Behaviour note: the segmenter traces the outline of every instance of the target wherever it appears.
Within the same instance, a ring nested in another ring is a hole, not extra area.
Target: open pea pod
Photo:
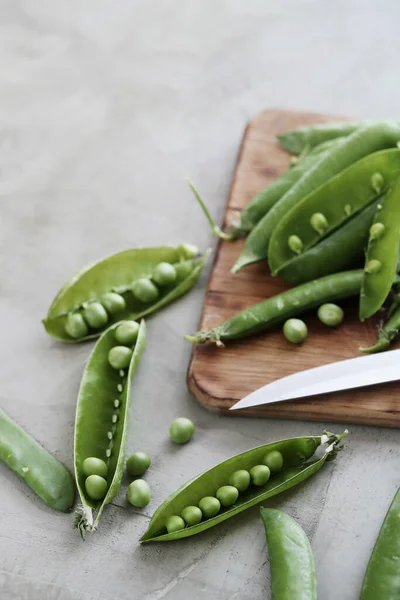
[[[74,523],[84,538],[85,531],[95,531],[105,505],[110,503],[119,491],[122,477],[129,420],[130,400],[130,383],[135,374],[146,345],[146,328],[145,321],[141,320],[136,340],[131,345],[133,350],[127,369],[117,369],[111,366],[109,359],[109,352],[120,343],[116,339],[116,329],[125,322],[114,324],[101,335],[86,365],[79,391],[75,421],[74,456],[75,476],[82,505],[77,511]],[[87,477],[83,471],[83,462],[92,456],[105,462],[107,468],[107,492],[102,500],[94,500],[87,492],[85,482]]]
[[[216,525],[258,503],[293,487],[319,471],[328,458],[335,458],[339,443],[344,435],[324,434],[320,436],[298,437],[263,445],[242,453],[222,462],[188,482],[167,498],[155,512],[145,533],[140,542],[170,541],[192,536]],[[201,499],[208,496],[215,496],[217,489],[228,484],[231,476],[235,471],[243,470],[250,471],[253,467],[262,463],[264,456],[271,452],[279,452],[283,459],[283,470],[272,475],[268,482],[261,486],[252,485],[238,495],[237,501],[231,506],[222,508],[216,516],[209,518],[205,518],[197,524],[185,527],[177,531],[167,533],[166,527],[167,519],[172,516],[181,514],[184,509],[189,506],[198,506]],[[316,450],[322,444],[329,444],[320,458],[307,462],[314,454]]]
[[[270,240],[268,252],[269,265],[273,273],[278,273],[293,261],[300,255],[306,254],[308,250],[318,245],[326,238],[345,224],[366,207],[387,191],[393,182],[400,175],[400,149],[390,149],[373,153],[356,162],[309,194],[288,212],[279,222],[275,228]]]
[[[80,342],[97,337],[109,326],[121,320],[130,319],[136,320],[155,312],[190,290],[196,282],[208,257],[208,253],[200,257],[197,247],[186,244],[180,245],[129,249],[110,256],[81,270],[64,284],[53,301],[43,322],[47,333],[59,340],[70,343]],[[165,280],[155,275],[160,266],[165,267],[166,263],[169,268]],[[140,284],[142,289],[137,289]]]

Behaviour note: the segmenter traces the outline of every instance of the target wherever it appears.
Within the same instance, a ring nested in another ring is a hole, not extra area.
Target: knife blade
[[[268,384],[251,393],[232,406],[229,410],[235,410],[268,404],[297,399],[338,391],[362,387],[400,380],[400,349],[348,359],[313,368],[289,375]]]

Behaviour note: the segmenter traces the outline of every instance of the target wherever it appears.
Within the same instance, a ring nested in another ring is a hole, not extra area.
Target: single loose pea
[[[344,312],[342,308],[332,303],[327,303],[320,306],[317,313],[320,321],[324,324],[331,327],[335,327],[339,326],[342,322],[344,318]]]
[[[327,220],[324,214],[320,213],[315,213],[311,216],[310,223],[311,227],[320,235],[323,235],[328,228],[329,225]]]
[[[303,243],[301,239],[296,235],[290,235],[288,239],[288,245],[289,247],[294,253],[299,254],[302,252],[303,248]]]
[[[76,313],[72,314],[69,314],[66,321],[65,330],[69,336],[70,336],[74,339],[79,339],[85,337],[88,333],[88,328],[86,323],[83,317],[80,313]]]
[[[124,297],[117,293],[113,292],[108,292],[101,297],[101,301],[106,310],[111,314],[119,312],[126,308],[126,303]]]
[[[231,485],[226,485],[219,488],[216,493],[217,498],[224,507],[233,505],[236,501],[238,497],[239,493],[238,489]]]
[[[106,495],[107,491],[107,481],[102,477],[93,473],[92,475],[88,476],[85,481],[85,485],[86,491],[90,498],[95,500],[99,500],[103,499]]]
[[[191,438],[195,430],[194,424],[187,418],[183,417],[179,417],[172,422],[169,429],[169,432],[171,440],[176,443],[181,444],[187,443]]]
[[[262,461],[262,463],[268,467],[272,473],[277,473],[282,469],[283,465],[283,458],[280,452],[276,450],[272,450],[265,455]]]
[[[157,288],[151,280],[146,278],[140,278],[132,284],[132,292],[135,297],[139,300],[144,303],[150,303],[155,301],[159,297],[159,292]]]
[[[166,262],[160,262],[155,268],[152,275],[152,278],[155,283],[160,286],[163,286],[171,284],[176,280],[177,274],[175,267],[171,264]]]
[[[203,514],[204,518],[211,518],[217,515],[220,510],[221,506],[220,502],[217,498],[210,496],[206,496],[201,499],[199,503],[199,507]]]
[[[127,368],[129,365],[133,354],[131,349],[124,346],[115,346],[109,351],[108,358],[109,363],[113,368],[117,370]]]
[[[97,329],[103,327],[108,321],[108,315],[104,307],[101,303],[97,302],[92,302],[84,309],[83,314],[84,317],[87,322],[92,328]]]
[[[373,189],[376,193],[380,193],[382,191],[384,184],[384,178],[378,171],[371,176],[371,184]]]
[[[173,515],[169,517],[168,517],[166,521],[166,528],[168,532],[169,533],[173,533],[180,530],[185,528],[185,523],[182,517],[181,517],[177,515]]]
[[[375,259],[371,259],[373,260],[368,261],[365,267],[365,271],[369,274],[373,274],[378,273],[381,269],[382,265],[381,261]]]
[[[265,485],[268,481],[271,473],[269,468],[265,465],[256,465],[250,469],[251,480],[253,484],[257,486],[261,486]]]
[[[201,522],[202,518],[202,512],[199,507],[195,506],[188,506],[183,509],[181,516],[189,527],[197,524]]]
[[[139,324],[134,321],[125,321],[118,326],[115,331],[115,338],[120,344],[125,345],[132,346],[136,340],[138,335],[139,328]]]
[[[306,324],[300,319],[291,318],[287,320],[284,324],[283,329],[283,333],[286,339],[291,342],[298,344],[303,342],[307,338],[308,332]]]
[[[234,486],[236,488],[241,492],[245,491],[249,487],[250,483],[250,474],[247,470],[238,470],[234,472],[231,476],[229,480],[230,485]]]
[[[127,496],[128,500],[133,506],[137,507],[142,508],[146,506],[150,503],[151,497],[151,492],[150,487],[147,482],[142,479],[137,479],[130,484],[127,489]]]
[[[130,475],[135,476],[144,474],[146,470],[150,467],[151,461],[150,457],[144,452],[139,451],[132,454],[128,459],[126,463],[127,470]]]
[[[374,241],[382,238],[385,231],[385,227],[384,223],[376,222],[371,227],[369,231],[369,239],[370,241]]]
[[[97,475],[104,478],[107,476],[108,469],[106,464],[103,460],[96,457],[88,457],[83,461],[82,468],[84,475],[88,476],[93,475]]]

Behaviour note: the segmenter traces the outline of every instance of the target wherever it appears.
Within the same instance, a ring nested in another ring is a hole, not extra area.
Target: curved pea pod
[[[387,190],[400,173],[400,149],[391,149],[370,154],[332,178],[303,199],[286,214],[278,223],[271,237],[268,252],[268,258],[271,271],[275,274],[296,259],[296,254],[291,247],[289,241],[291,236],[295,235],[299,237],[302,243],[302,254],[306,254],[308,249],[318,245],[335,231],[339,229],[367,206],[372,203]],[[377,187],[376,181],[379,176],[381,184]]]
[[[269,243],[274,230],[278,224],[293,207],[320,186],[355,162],[372,153],[385,149],[396,147],[397,143],[400,138],[400,124],[381,123],[368,126],[359,129],[341,141],[330,150],[320,156],[320,158],[303,176],[271,209],[261,220],[248,236],[238,260],[232,269],[235,273],[244,266],[267,258],[269,253]]]
[[[309,540],[301,527],[292,517],[281,511],[274,509],[261,508],[260,513],[265,528],[270,566],[272,600],[317,600],[317,582],[314,557]]]
[[[360,600],[398,600],[400,597],[400,488],[396,494],[388,511],[381,528],[368,565],[363,583]]]
[[[363,275],[363,270],[353,270],[326,276],[291,289],[245,309],[209,331],[199,331],[192,335],[186,335],[185,339],[197,343],[204,343],[211,340],[220,346],[224,340],[239,339],[260,332],[289,318],[325,303],[356,295],[360,293]]]
[[[86,531],[96,531],[104,507],[111,502],[119,490],[122,478],[129,420],[130,402],[130,383],[135,374],[146,345],[146,325],[142,319],[128,369],[119,371],[111,367],[108,358],[109,351],[118,344],[115,339],[115,331],[120,323],[114,324],[101,335],[85,367],[78,396],[75,424],[74,455],[75,477],[81,501],[81,505],[76,514],[74,523],[83,537]],[[89,497],[85,488],[85,476],[83,472],[83,461],[89,457],[97,457],[107,464],[107,492],[103,500],[97,501]]]
[[[50,507],[58,511],[67,511],[73,506],[75,491],[72,477],[67,468],[63,465],[7,415],[4,411],[0,409],[0,460],[7,466],[19,477]]]
[[[169,541],[191,536],[206,530],[251,507],[258,503],[289,489],[307,479],[319,471],[327,460],[336,456],[340,441],[347,432],[341,435],[326,434],[317,437],[313,436],[287,439],[281,441],[263,445],[225,460],[214,467],[191,480],[168,497],[155,512],[150,522],[147,530],[141,538],[140,542]],[[251,486],[241,493],[234,505],[222,509],[216,516],[203,520],[199,523],[171,533],[166,533],[166,520],[173,515],[180,515],[184,508],[188,506],[198,506],[200,500],[206,496],[214,496],[218,488],[227,484],[232,473],[238,470],[249,470],[254,466],[260,464],[265,454],[273,449],[279,451],[283,457],[283,470],[273,475],[265,485],[259,487]],[[329,444],[320,458],[307,462],[314,455],[316,450],[321,444]]]
[[[371,230],[367,252],[360,298],[360,319],[363,320],[371,316],[381,308],[390,291],[396,271],[400,242],[400,177],[398,177],[386,194],[378,208]]]
[[[380,352],[386,350],[399,334],[400,330],[400,305],[393,313],[389,319],[380,330],[378,335],[378,339],[374,345],[370,347],[366,348],[359,348],[363,352],[369,354]]]
[[[197,248],[186,244],[175,246],[150,247],[129,249],[110,256],[81,270],[65,283],[53,301],[43,322],[47,333],[59,340],[70,343],[82,342],[97,337],[110,325],[125,319],[137,320],[153,313],[170,303],[191,289],[198,279],[208,257],[208,253],[199,257]],[[173,264],[176,269],[177,276],[175,281],[160,288],[156,298],[150,302],[142,302],[132,294],[132,287],[135,281],[143,278],[150,279],[156,266],[164,262]],[[103,324],[94,328],[83,321],[81,334],[73,338],[66,330],[69,316],[79,314],[81,318],[85,316],[85,309],[93,303],[101,303],[105,316]],[[103,302],[104,294],[115,292],[122,298],[123,308],[114,312],[104,311]]]

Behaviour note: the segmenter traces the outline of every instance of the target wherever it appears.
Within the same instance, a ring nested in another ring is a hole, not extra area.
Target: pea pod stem
[[[223,240],[232,240],[236,238],[233,232],[229,234],[222,231],[213,218],[198,191],[191,180],[187,178],[187,182],[194,195],[202,209],[211,227],[213,234]]]

